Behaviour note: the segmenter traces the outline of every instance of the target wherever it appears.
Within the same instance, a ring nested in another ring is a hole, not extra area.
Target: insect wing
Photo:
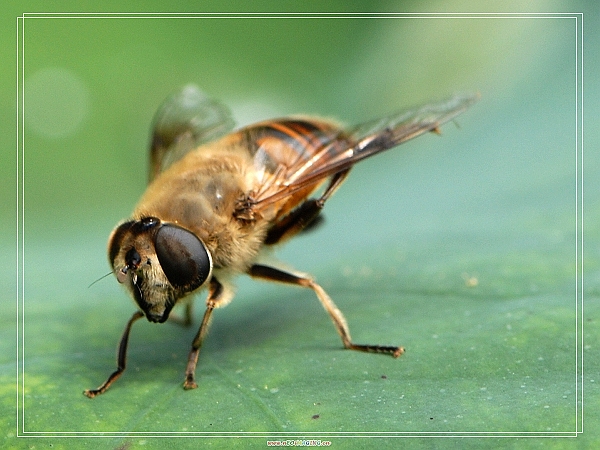
[[[286,186],[294,177],[306,172],[317,158],[317,154],[326,152],[332,145],[348,147],[341,136],[342,130],[334,123],[319,119],[297,117],[266,121],[250,126],[239,131],[245,146],[252,156],[254,164],[255,188],[248,207],[265,217],[265,210],[269,209],[268,217],[284,215],[304,200],[325,178],[317,179],[312,183],[305,184],[286,195],[276,195],[285,192]],[[262,199],[273,199],[262,203]]]
[[[479,94],[470,94],[468,95],[458,95],[440,103],[427,104],[417,108],[400,112],[381,119],[362,124],[348,130],[348,132],[357,142],[354,152],[357,160],[363,159],[375,153],[391,148],[429,131],[439,132],[439,126],[452,120],[467,109],[479,99]]]
[[[224,135],[233,129],[234,123],[229,110],[223,105],[207,96],[196,85],[188,84],[167,98],[159,108],[153,120],[150,155],[151,164],[149,178],[151,182],[159,174],[190,151],[202,144],[212,141]]]
[[[312,151],[310,159],[298,163],[281,171],[281,175],[270,182],[270,189],[265,189],[263,194],[256,197],[254,203],[254,210],[259,211],[266,208],[271,204],[278,202],[298,191],[315,184],[334,174],[350,168],[356,163],[368,157],[396,146],[429,131],[438,132],[441,125],[452,120],[480,98],[478,94],[454,96],[441,103],[424,105],[418,108],[397,113],[384,118],[359,125],[339,134],[337,138]]]

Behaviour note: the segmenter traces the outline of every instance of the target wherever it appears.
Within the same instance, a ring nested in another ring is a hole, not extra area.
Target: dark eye
[[[172,285],[178,288],[183,288],[187,291],[191,291],[202,285],[210,275],[212,270],[212,261],[208,251],[200,239],[189,231],[174,225],[166,224],[158,230],[155,239],[155,247],[157,256],[163,271]]]

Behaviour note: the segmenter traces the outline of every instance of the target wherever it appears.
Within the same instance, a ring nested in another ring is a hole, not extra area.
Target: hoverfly
[[[128,321],[118,347],[117,368],[99,388],[83,391],[90,399],[105,392],[125,369],[128,339],[133,323],[144,316],[151,322],[165,323],[176,304],[204,288],[208,290],[205,312],[198,331],[193,340],[185,373],[183,389],[196,389],[195,373],[200,349],[205,338],[213,310],[228,304],[234,296],[233,277],[244,273],[256,278],[311,288],[333,321],[345,348],[399,357],[405,350],[399,346],[361,345],[353,342],[344,316],[324,290],[308,275],[288,269],[264,257],[268,248],[285,241],[315,223],[326,202],[346,179],[353,164],[429,131],[438,132],[441,125],[455,118],[477,100],[478,95],[456,96],[444,102],[427,105],[344,130],[332,121],[307,117],[296,117],[272,120],[245,127],[227,135],[234,124],[227,109],[206,96],[195,86],[188,85],[168,98],[155,115],[150,154],[150,183],[130,218],[114,228],[108,243],[109,262],[118,281],[128,289],[138,308]],[[191,323],[191,302],[186,302],[185,323]]]

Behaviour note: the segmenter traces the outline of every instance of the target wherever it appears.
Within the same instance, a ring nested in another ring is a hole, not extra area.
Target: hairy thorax
[[[242,272],[246,270],[256,257],[264,238],[268,224],[257,218],[253,220],[238,220],[235,215],[236,206],[251,194],[255,186],[255,182],[252,161],[247,153],[233,148],[223,148],[201,147],[187,155],[156,178],[150,185],[134,211],[134,219],[152,215],[162,220],[175,223],[195,233],[205,244],[212,254],[215,268],[225,268]]]

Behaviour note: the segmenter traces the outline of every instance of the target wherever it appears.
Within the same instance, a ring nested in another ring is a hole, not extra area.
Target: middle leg
[[[225,285],[220,283],[214,276],[210,281],[208,297],[206,301],[206,309],[201,324],[195,337],[192,342],[192,346],[188,357],[188,361],[185,374],[185,380],[183,386],[186,390],[198,388],[195,379],[195,372],[197,365],[200,350],[209,328],[210,323],[213,310],[228,303],[233,296],[233,292]]]

